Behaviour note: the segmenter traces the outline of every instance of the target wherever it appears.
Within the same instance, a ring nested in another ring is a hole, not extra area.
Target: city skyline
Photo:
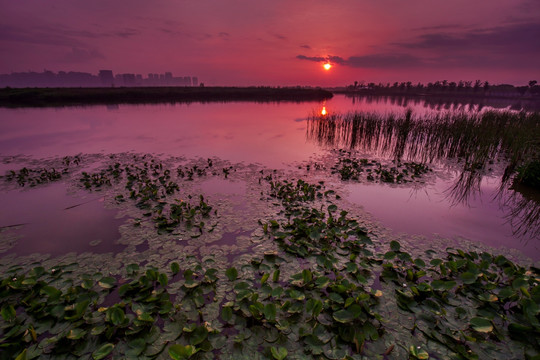
[[[122,86],[200,86],[199,81],[197,76],[173,76],[172,72],[158,73],[148,73],[145,78],[142,74],[126,73],[120,73],[114,74],[113,70],[105,70],[101,69],[96,75],[90,73],[75,71],[58,71],[58,73],[48,70],[41,72],[19,72],[7,74],[0,74],[0,87],[64,87],[99,87]]]
[[[344,86],[354,81],[379,82],[409,81],[426,83],[444,79],[451,81],[483,79],[490,82],[523,85],[538,77],[537,60],[540,55],[540,23],[536,20],[540,14],[540,2],[533,0],[495,0],[488,3],[459,0],[445,3],[422,0],[401,1],[397,0],[345,0],[337,4],[319,1],[294,1],[252,2],[241,0],[222,2],[208,0],[199,2],[165,1],[158,6],[143,0],[82,3],[60,0],[53,3],[0,0],[3,17],[0,34],[0,73],[50,70],[56,73],[64,68],[72,68],[82,72],[92,72],[96,69],[118,68],[133,74],[147,74],[147,69],[196,74],[208,85],[242,86],[261,85]],[[322,67],[325,63],[333,65],[328,71]]]

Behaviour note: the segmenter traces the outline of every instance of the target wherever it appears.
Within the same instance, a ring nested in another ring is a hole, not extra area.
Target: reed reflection
[[[453,164],[458,173],[453,184],[445,193],[453,203],[468,203],[471,196],[480,191],[482,179],[487,174],[493,175],[493,169],[501,167],[505,170],[500,180],[501,191],[509,188],[518,170],[528,164],[540,161],[540,113],[534,113],[499,111],[452,111],[420,116],[415,116],[411,110],[407,110],[404,115],[354,112],[346,114],[329,114],[322,116],[315,114],[308,119],[306,138],[325,148],[353,150],[371,154],[375,157],[389,158],[395,161],[411,161],[444,165]],[[519,233],[526,233],[522,230],[540,226],[540,202],[536,200],[520,201],[521,195],[516,195],[514,201],[506,202],[512,224]]]
[[[373,95],[351,94],[345,94],[346,97],[351,99],[352,104],[358,103],[379,104],[388,104],[400,106],[404,108],[411,107],[423,107],[427,110],[442,111],[442,110],[461,111],[481,111],[485,109],[494,109],[503,110],[507,109],[521,111],[521,110],[530,111],[540,111],[540,102],[537,100],[531,100],[515,98],[493,97],[471,97],[463,96],[459,97],[453,96],[414,96],[392,95]]]

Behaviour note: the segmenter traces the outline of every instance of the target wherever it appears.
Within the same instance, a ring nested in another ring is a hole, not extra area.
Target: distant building
[[[136,79],[135,74],[131,74],[127,73],[126,74],[122,74],[123,84],[125,86],[132,86],[136,85]]]
[[[100,70],[98,76],[103,86],[112,86],[114,83],[114,79],[112,70]]]
[[[197,77],[184,76],[174,77],[171,71],[163,74],[149,73],[147,78],[143,78],[142,74],[131,74],[127,73],[114,75],[112,70],[99,70],[99,74],[95,75],[89,73],[60,71],[57,73],[47,70],[40,73],[34,72],[27,72],[4,74],[0,74],[0,87],[10,86],[11,87],[89,87],[130,86],[199,86],[199,81]]]

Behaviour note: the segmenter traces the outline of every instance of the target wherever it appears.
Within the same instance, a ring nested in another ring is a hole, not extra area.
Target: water
[[[415,114],[432,114],[441,111],[477,109],[486,110],[482,106],[454,103],[435,106],[418,99],[408,101],[385,98],[370,99],[337,96],[323,103],[255,103],[239,102],[229,103],[96,106],[89,107],[1,109],[0,153],[5,161],[0,167],[1,173],[12,168],[14,163],[5,163],[13,157],[20,162],[82,154],[148,153],[164,156],[180,156],[187,159],[216,157],[234,163],[253,164],[270,169],[294,170],[301,163],[322,161],[333,146],[323,145],[309,136],[309,117],[320,113],[323,108],[330,113],[356,111],[403,114],[409,108]],[[345,199],[370,214],[373,220],[397,234],[421,235],[427,239],[437,236],[453,239],[461,237],[490,246],[516,249],[534,260],[540,260],[540,241],[529,235],[517,235],[520,219],[510,215],[514,209],[508,200],[512,194],[516,203],[523,199],[519,193],[499,193],[501,169],[495,163],[493,172],[479,179],[477,191],[472,191],[465,201],[457,201],[448,190],[455,186],[459,165],[440,161],[434,164],[435,171],[426,184],[411,186],[341,182],[334,176],[327,180],[344,190]],[[0,227],[22,224],[20,234],[25,242],[8,250],[22,255],[31,251],[54,254],[71,251],[116,252],[121,246],[114,243],[118,236],[118,226],[122,222],[115,211],[105,208],[100,200],[84,198],[85,192],[68,193],[64,186],[46,185],[32,190],[8,188],[1,189]],[[202,190],[223,189],[222,194],[235,196],[245,191],[245,183],[225,183],[221,180],[209,180],[201,185]],[[388,160],[388,155],[374,152],[362,154],[369,158]],[[71,238],[82,239],[80,244],[75,243],[62,247]],[[90,200],[71,211],[64,208]],[[102,229],[96,234],[90,234],[92,226]]]

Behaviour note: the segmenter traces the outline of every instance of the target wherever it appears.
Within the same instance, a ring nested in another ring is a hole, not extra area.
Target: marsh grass
[[[425,162],[455,158],[463,160],[467,170],[483,168],[490,161],[502,156],[515,165],[520,165],[538,158],[540,145],[540,114],[490,111],[480,113],[476,112],[452,112],[416,117],[410,109],[403,116],[356,112],[343,115],[339,114],[327,116],[313,116],[309,118],[307,137],[322,145],[378,152],[383,155],[391,156],[398,160],[407,159]]]

